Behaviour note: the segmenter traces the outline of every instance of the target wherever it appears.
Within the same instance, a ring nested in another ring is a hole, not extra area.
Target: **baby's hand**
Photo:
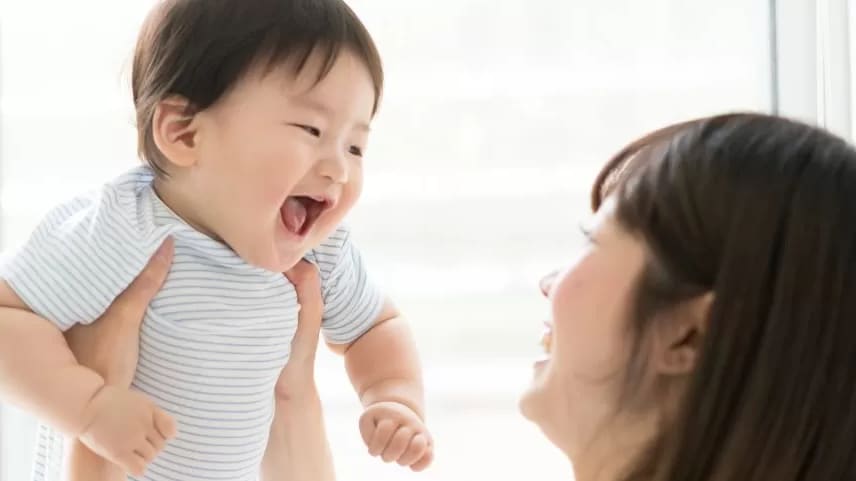
[[[166,441],[176,435],[175,421],[143,394],[124,388],[107,385],[96,394],[87,407],[86,415],[89,422],[79,437],[81,441],[95,453],[123,468],[127,472],[136,476],[141,476],[147,466],[164,447]]]
[[[402,466],[408,466],[414,471],[420,471],[426,468],[433,460],[433,442],[422,420],[412,409],[400,403],[394,402],[380,402],[367,407],[360,419],[360,429],[362,437],[369,449],[369,453],[373,456],[381,456],[384,462],[396,462]]]

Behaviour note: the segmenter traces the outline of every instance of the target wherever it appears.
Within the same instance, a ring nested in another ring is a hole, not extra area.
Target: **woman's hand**
[[[278,399],[285,400],[305,392],[314,392],[315,387],[314,372],[315,360],[319,339],[321,323],[324,308],[318,271],[316,267],[306,261],[302,261],[284,274],[295,287],[300,308],[298,319],[298,327],[291,344],[291,349],[288,363],[282,371],[276,385],[276,395]]]
[[[323,309],[319,276],[316,267],[302,260],[285,274],[296,290],[300,307],[297,332],[292,342],[289,360],[276,383],[276,411],[267,448],[262,464],[261,475],[262,481],[335,481],[333,462],[326,436],[321,405],[314,378],[314,366],[318,343]]]
[[[174,245],[172,239],[167,239],[158,250],[141,273],[114,301],[102,316],[89,325],[76,325],[64,335],[79,364],[94,370],[104,378],[107,385],[128,389],[134,377],[138,360],[140,327],[149,304],[161,287],[169,271],[174,253]],[[125,481],[128,477],[120,468],[92,452],[80,440],[76,439],[68,443],[65,471],[66,481]]]

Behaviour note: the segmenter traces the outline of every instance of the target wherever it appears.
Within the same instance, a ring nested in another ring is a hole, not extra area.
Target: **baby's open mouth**
[[[298,236],[305,236],[311,229],[314,224],[323,213],[331,206],[331,202],[324,198],[309,196],[289,196],[282,206],[280,212],[283,223],[288,231]]]

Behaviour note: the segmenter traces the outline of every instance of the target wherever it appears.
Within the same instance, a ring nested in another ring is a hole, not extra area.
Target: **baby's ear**
[[[177,96],[172,96],[158,103],[152,120],[153,135],[155,143],[162,154],[170,163],[178,167],[190,167],[196,164],[198,155],[196,151],[198,130],[196,123],[196,118],[187,100]]]
[[[707,329],[707,321],[713,299],[712,293],[707,293],[688,301],[666,314],[658,323],[654,345],[655,367],[658,374],[669,376],[679,376],[688,374],[695,368],[704,336]]]

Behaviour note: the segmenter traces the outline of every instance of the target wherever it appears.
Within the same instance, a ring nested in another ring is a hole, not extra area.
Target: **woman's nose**
[[[559,272],[557,269],[542,278],[539,283],[539,287],[543,296],[548,297],[552,288],[554,282]]]

